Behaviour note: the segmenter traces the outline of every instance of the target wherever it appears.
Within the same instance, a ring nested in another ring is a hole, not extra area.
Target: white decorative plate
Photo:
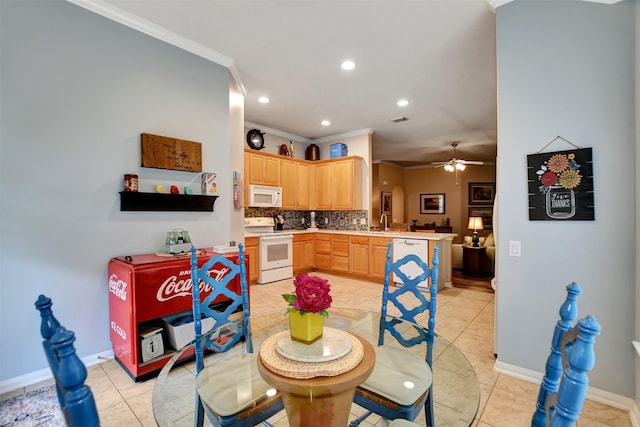
[[[302,362],[322,362],[335,360],[347,354],[351,349],[352,345],[349,336],[346,332],[332,328],[323,327],[323,336],[315,342],[309,345],[291,340],[289,331],[280,332],[276,337],[275,350],[282,356],[289,359]]]

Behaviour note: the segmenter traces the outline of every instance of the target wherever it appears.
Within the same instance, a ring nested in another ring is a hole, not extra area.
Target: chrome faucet
[[[388,224],[387,215],[384,213],[382,213],[380,219],[380,221],[381,225],[384,219],[384,231],[389,231]]]

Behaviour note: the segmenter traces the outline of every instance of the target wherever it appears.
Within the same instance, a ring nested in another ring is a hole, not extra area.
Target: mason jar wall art
[[[595,220],[594,209],[593,176],[592,148],[577,148],[572,150],[533,154],[527,156],[528,168],[529,220]]]

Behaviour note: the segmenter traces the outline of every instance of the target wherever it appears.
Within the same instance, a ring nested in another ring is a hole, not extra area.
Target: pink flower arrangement
[[[289,305],[288,310],[298,310],[302,314],[307,312],[320,314],[325,317],[328,317],[328,312],[326,311],[330,306],[332,302],[332,298],[329,293],[331,288],[328,280],[302,273],[298,275],[294,278],[295,294],[283,294],[282,296]]]

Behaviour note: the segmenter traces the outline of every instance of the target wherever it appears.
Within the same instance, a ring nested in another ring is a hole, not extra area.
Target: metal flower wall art
[[[594,220],[593,168],[591,148],[538,154],[527,155],[528,165],[529,220]]]

